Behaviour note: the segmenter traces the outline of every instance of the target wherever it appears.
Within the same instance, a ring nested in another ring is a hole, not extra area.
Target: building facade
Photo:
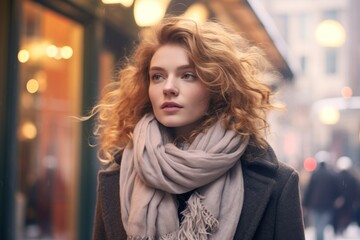
[[[286,41],[288,50],[287,60],[293,65],[295,74],[294,81],[283,89],[283,101],[287,104],[288,112],[285,116],[279,116],[282,127],[276,130],[281,136],[277,138],[277,145],[283,158],[301,166],[304,159],[314,156],[320,150],[330,151],[333,161],[342,156],[349,156],[355,163],[359,164],[360,158],[360,72],[358,65],[360,55],[358,23],[360,19],[357,12],[360,6],[358,1],[348,0],[339,1],[335,0],[294,0],[290,1],[282,0],[260,0],[273,18],[280,33]]]

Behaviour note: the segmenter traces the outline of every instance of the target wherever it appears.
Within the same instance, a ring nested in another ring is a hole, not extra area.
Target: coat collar
[[[270,146],[265,149],[249,145],[241,160],[243,165],[245,194],[243,207],[238,227],[234,239],[250,240],[253,239],[261,220],[274,188],[276,181],[275,183],[274,177],[279,166],[278,160]]]
[[[268,145],[266,147],[262,148],[259,147],[250,143],[247,148],[242,158],[242,163],[246,166],[250,168],[257,168],[262,169],[267,171],[270,175],[275,174],[279,166],[279,163],[275,154],[272,148]]]

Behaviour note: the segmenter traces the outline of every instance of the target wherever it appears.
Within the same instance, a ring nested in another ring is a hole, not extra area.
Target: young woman
[[[98,117],[96,132],[100,142],[100,161],[112,165],[98,175],[98,190],[94,229],[94,239],[191,239],[195,240],[210,239],[228,240],[232,239],[297,240],[304,239],[303,221],[299,196],[298,175],[293,169],[278,161],[273,151],[262,136],[267,129],[266,113],[273,107],[270,101],[270,89],[258,78],[269,66],[258,48],[250,46],[246,40],[224,25],[214,22],[198,23],[177,17],[168,17],[156,26],[147,30],[129,61],[120,73],[120,80],[112,84],[107,93],[93,111]]]

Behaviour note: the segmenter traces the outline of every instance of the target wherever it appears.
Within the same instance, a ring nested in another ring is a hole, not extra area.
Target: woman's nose
[[[176,84],[176,79],[173,77],[168,77],[168,79],[167,79],[163,89],[163,93],[166,95],[172,95],[177,96],[179,94],[179,90]]]

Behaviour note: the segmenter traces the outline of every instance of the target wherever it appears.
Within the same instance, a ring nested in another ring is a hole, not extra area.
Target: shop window
[[[308,60],[306,56],[301,56],[300,59],[300,64],[301,74],[305,75],[307,71]]]
[[[331,10],[327,10],[323,12],[323,18],[326,19],[338,20],[338,16],[339,14],[338,10],[334,9],[329,9]]]
[[[302,13],[299,17],[299,38],[302,40],[307,40],[309,36],[309,16],[308,14]]]
[[[336,48],[326,48],[325,51],[325,70],[327,75],[332,75],[337,73],[338,52]]]
[[[31,1],[23,1],[22,30],[20,36],[20,49],[18,55],[18,59],[20,63],[19,74],[19,93],[18,156],[18,182],[16,198],[17,214],[16,239],[76,239],[77,234],[76,230],[79,186],[78,187],[80,156],[80,123],[73,117],[80,116],[82,76],[82,60],[83,26],[67,18]]]
[[[277,22],[279,30],[282,36],[287,44],[289,41],[289,17],[286,15],[281,15],[277,18]]]

